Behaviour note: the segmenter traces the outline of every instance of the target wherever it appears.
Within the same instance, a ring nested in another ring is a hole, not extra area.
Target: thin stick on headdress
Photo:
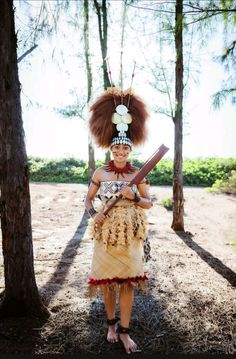
[[[123,1],[123,6],[122,23],[121,41],[120,46],[121,50],[120,65],[121,69],[120,70],[120,78],[121,96],[121,102],[123,106],[123,54],[125,35],[126,16],[127,10],[127,0]]]
[[[123,104],[123,49],[121,49],[120,60],[120,79],[121,95],[121,104]]]
[[[131,91],[133,82],[134,76],[136,65],[136,61],[134,61],[134,65],[132,74],[131,78],[130,91],[128,100],[127,107],[129,108]]]
[[[104,60],[106,61],[107,67],[107,71],[109,80],[112,87],[113,87],[113,83],[111,75],[110,65],[109,64],[109,60],[108,62],[109,58],[107,56]],[[115,97],[113,94],[114,103],[115,107],[117,106]]]

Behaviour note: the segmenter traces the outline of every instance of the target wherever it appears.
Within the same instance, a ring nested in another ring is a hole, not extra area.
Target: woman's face
[[[131,151],[131,150],[130,146],[123,144],[119,144],[117,145],[113,145],[111,148],[111,152],[113,157],[115,161],[119,162],[123,162],[127,160],[129,155]]]

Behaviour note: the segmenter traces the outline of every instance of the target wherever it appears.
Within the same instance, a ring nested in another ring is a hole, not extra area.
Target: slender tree
[[[84,45],[85,59],[86,63],[87,81],[87,103],[88,105],[91,99],[92,89],[92,70],[90,60],[90,56],[89,35],[89,4],[88,0],[84,0],[83,7],[84,5],[84,27],[83,31]],[[89,182],[95,169],[94,147],[92,141],[90,134],[89,133],[88,142],[88,158],[89,178]]]
[[[1,196],[0,207],[4,264],[5,288],[3,299],[0,308],[0,316],[7,316],[25,315],[48,316],[48,312],[41,302],[36,283],[33,262],[33,253],[30,200],[29,181],[29,172],[26,152],[24,140],[24,133],[22,120],[20,96],[20,86],[18,73],[16,47],[17,49],[17,41],[15,31],[14,19],[13,0],[1,0],[0,5],[0,95],[0,181]]]
[[[182,164],[183,164],[182,154],[183,132],[183,102],[184,80],[183,57],[183,0],[177,0],[174,2],[168,2],[168,4],[152,2],[153,6],[148,8],[154,12],[154,22],[159,23],[159,27],[156,31],[156,36],[157,40],[154,46],[159,43],[159,48],[157,52],[157,56],[150,57],[144,53],[145,63],[145,71],[147,67],[152,75],[150,79],[150,83],[159,93],[159,101],[156,101],[153,107],[154,111],[166,116],[172,120],[174,125],[174,151],[173,174],[173,216],[171,226],[174,230],[184,231],[184,209],[183,186]],[[167,61],[165,54],[165,46],[169,48],[173,46],[175,51],[175,58],[170,57]],[[144,30],[147,26],[150,32],[149,22],[144,24]],[[136,1],[137,6],[141,13],[140,3]]]
[[[183,127],[183,119],[182,121],[183,113],[183,0],[176,0],[175,17],[175,48],[176,54],[175,77],[175,104],[174,126],[175,130],[174,151],[173,183],[173,219],[171,227],[175,230],[180,231],[184,231],[184,221],[183,217],[184,211],[183,183],[182,166],[183,159],[182,158]]]

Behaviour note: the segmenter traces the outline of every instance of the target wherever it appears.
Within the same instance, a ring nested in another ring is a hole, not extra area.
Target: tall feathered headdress
[[[94,101],[90,109],[91,115],[89,119],[89,127],[92,134],[93,135],[98,146],[104,148],[108,148],[116,144],[126,144],[130,146],[143,144],[147,136],[146,121],[148,117],[148,113],[145,104],[141,98],[134,94],[131,88],[125,91],[116,87],[110,87]]]

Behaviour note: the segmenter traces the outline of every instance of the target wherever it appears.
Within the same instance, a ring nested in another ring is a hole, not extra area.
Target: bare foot
[[[123,333],[119,333],[119,336],[123,344],[127,354],[130,354],[136,351],[137,351],[137,344],[130,338],[129,334]]]
[[[118,334],[116,332],[117,324],[113,324],[115,325],[110,325],[108,326],[107,339],[108,342],[113,343],[118,342]]]

